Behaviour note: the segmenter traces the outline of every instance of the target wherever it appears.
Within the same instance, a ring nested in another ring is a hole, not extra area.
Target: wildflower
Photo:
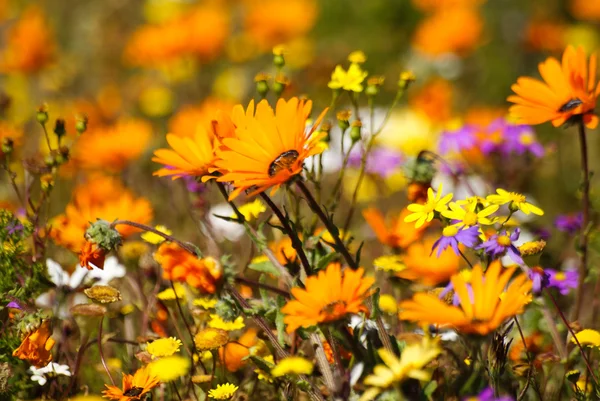
[[[514,211],[519,210],[526,214],[532,213],[540,216],[544,214],[543,210],[526,201],[526,197],[524,195],[514,192],[509,192],[503,189],[499,188],[495,190],[498,194],[488,195],[486,199],[493,204],[500,205],[509,204],[509,210]]]
[[[285,315],[284,322],[287,326],[286,330],[289,334],[299,327],[309,327],[320,323],[338,320],[349,314],[354,314],[368,311],[363,303],[364,299],[368,296],[368,292],[375,280],[373,278],[363,277],[364,269],[350,270],[346,269],[342,274],[340,263],[331,263],[325,271],[319,271],[317,276],[311,276],[306,279],[304,289],[296,287],[290,290],[296,299],[289,301],[281,310]]]
[[[507,319],[522,312],[525,304],[529,302],[532,283],[524,274],[520,274],[508,284],[516,268],[503,269],[498,261],[490,264],[484,275],[480,265],[473,266],[470,287],[460,274],[450,277],[455,292],[459,299],[459,306],[450,306],[433,294],[419,293],[415,294],[411,300],[401,302],[399,316],[401,320],[417,321],[421,324],[450,325],[463,333],[485,335],[495,330]]]
[[[227,400],[233,397],[233,396],[239,387],[234,385],[230,383],[224,384],[218,384],[216,389],[211,389],[208,393],[209,397],[214,399],[221,400]]]
[[[194,341],[196,348],[200,351],[212,350],[217,349],[228,343],[229,339],[228,331],[218,328],[211,328],[211,327],[199,331],[194,337]]]
[[[376,270],[380,270],[388,272],[398,272],[406,268],[406,266],[403,262],[402,256],[398,255],[391,255],[387,256],[381,256],[377,258],[372,262]]]
[[[249,329],[235,342],[230,342],[219,349],[219,358],[224,363],[227,370],[231,372],[234,372],[238,370],[246,364],[246,359],[250,353],[250,349],[255,346],[258,342],[257,332],[256,329]]]
[[[470,397],[463,398],[463,401],[515,401],[511,396],[495,396],[494,390],[490,387],[487,387],[478,394],[478,395]]]
[[[441,215],[452,220],[455,224],[467,227],[472,227],[478,225],[489,225],[494,224],[495,219],[490,219],[489,216],[496,212],[500,206],[496,205],[490,205],[476,212],[479,202],[475,199],[470,201],[463,207],[457,202],[450,203],[449,210],[442,211]]]
[[[30,380],[37,382],[39,386],[44,386],[49,378],[62,375],[67,376],[71,376],[70,369],[68,365],[61,365],[57,363],[51,362],[49,364],[41,368],[36,368],[32,365],[29,369],[29,371],[32,375]]]
[[[182,344],[181,340],[174,337],[168,337],[155,340],[152,342],[147,344],[146,350],[154,357],[165,357],[170,356],[174,354],[179,351]]]
[[[371,386],[361,396],[360,401],[369,401],[374,399],[384,390],[396,384],[408,379],[414,379],[422,381],[430,381],[431,373],[424,368],[442,352],[441,348],[438,340],[425,337],[419,343],[408,345],[404,348],[399,359],[392,353],[385,349],[379,349],[378,354],[384,363],[375,366],[373,373],[365,378],[364,383],[367,386]]]
[[[415,227],[418,228],[422,226],[426,222],[430,222],[434,216],[434,212],[444,212],[447,208],[446,204],[452,199],[453,195],[452,192],[442,197],[442,187],[441,183],[435,195],[430,187],[428,190],[426,203],[422,204],[417,204],[415,203],[408,205],[407,209],[413,213],[404,218],[404,222],[411,222],[416,221]]]
[[[213,328],[220,329],[227,331],[232,331],[241,329],[245,327],[244,320],[242,316],[238,316],[235,320],[231,321],[226,321],[222,319],[219,315],[215,314],[210,315],[211,320],[208,323],[209,327]]]
[[[223,124],[228,121],[219,111],[231,110],[235,104],[231,101],[219,98],[212,97],[208,97],[199,105],[188,105],[181,107],[178,111],[169,121],[168,127],[167,131],[180,137],[184,137],[193,138],[198,128],[203,129],[211,125],[217,115],[217,122],[221,124],[223,128],[229,124]]]
[[[366,56],[363,51],[357,50],[359,51],[354,51],[349,54],[348,59],[351,63],[360,64],[366,62]]]
[[[383,178],[388,178],[397,172],[403,160],[402,154],[395,150],[382,147],[375,147],[368,153],[365,165],[365,173],[377,175]],[[362,161],[363,155],[362,151],[357,151],[351,153],[348,159],[348,166],[356,168],[360,168]]]
[[[18,348],[13,351],[12,355],[18,357],[19,359],[26,360],[36,367],[40,367],[48,365],[52,360],[52,355],[51,350],[56,342],[51,337],[52,334],[50,324],[50,320],[44,320],[38,328],[28,334],[23,340]]]
[[[161,382],[170,382],[188,374],[190,369],[190,362],[189,358],[184,357],[177,355],[162,357],[154,360],[147,365],[150,374],[156,377]]]
[[[331,81],[328,83],[328,87],[332,89],[341,89],[358,93],[362,92],[364,88],[362,84],[368,74],[368,72],[362,70],[359,64],[352,63],[346,72],[341,65],[337,65],[331,76]]]
[[[452,275],[458,272],[460,259],[451,249],[447,249],[436,255],[432,255],[432,251],[434,243],[434,237],[427,237],[423,241],[415,243],[408,247],[404,259],[405,269],[399,271],[396,275],[402,278],[419,282],[426,285],[435,285],[441,282],[447,281]]]
[[[87,240],[84,245],[79,254],[79,265],[86,268],[91,271],[94,267],[99,269],[103,269],[106,255],[106,250],[105,250],[97,244],[93,243]]]
[[[438,251],[436,256],[439,257],[441,253],[449,247],[451,247],[456,255],[460,255],[460,252],[458,244],[461,243],[471,248],[477,244],[479,236],[479,229],[477,226],[473,226],[466,228],[460,228],[455,225],[451,225],[444,228],[442,232],[442,236],[433,244],[432,253],[437,247]]]
[[[179,283],[174,283],[174,288],[168,288],[162,291],[157,294],[157,298],[163,301],[173,301],[177,300],[184,301],[186,298],[186,292],[184,286]]]
[[[538,266],[533,266],[530,270],[528,274],[530,279],[532,282],[532,292],[535,294],[539,294],[543,289],[548,287],[549,283],[549,275],[542,268]]]
[[[555,127],[561,126],[575,117],[580,117],[585,125],[592,129],[598,125],[598,118],[594,112],[597,96],[600,92],[600,87],[596,82],[596,54],[590,57],[588,70],[584,49],[580,47],[576,49],[570,45],[563,52],[562,64],[552,56],[539,64],[539,70],[545,82],[527,77],[522,77],[510,88],[516,93],[506,99],[514,104],[510,109],[510,113],[521,123],[533,125],[551,121]]]
[[[147,242],[151,244],[157,245],[160,244],[165,241],[165,238],[155,233],[149,231],[145,231],[141,236],[142,239]],[[167,235],[171,235],[172,233],[173,232],[166,227],[162,225],[158,225],[154,227],[158,231]]]
[[[119,252],[123,259],[128,262],[136,262],[145,254],[150,250],[147,244],[141,241],[127,241],[120,247]]]
[[[406,248],[412,243],[421,238],[423,232],[427,225],[416,228],[414,224],[404,221],[410,214],[409,209],[403,209],[399,215],[392,218],[387,226],[382,213],[377,209],[373,208],[369,208],[362,212],[363,216],[376,235],[378,240],[383,244],[395,248]]]
[[[539,254],[544,250],[546,243],[543,239],[539,241],[530,241],[522,244],[518,249],[522,256],[531,256]]]
[[[121,300],[121,293],[115,288],[110,286],[102,285],[96,285],[91,287],[84,290],[86,296],[94,301],[102,303],[111,303],[116,302]]]
[[[563,272],[552,269],[546,269],[545,271],[548,275],[548,287],[552,287],[558,289],[561,295],[568,295],[571,289],[577,288],[579,274],[578,274],[577,270],[567,270]]]
[[[459,153],[463,151],[469,150],[476,146],[477,142],[476,143],[475,127],[468,125],[463,125],[461,126],[459,122],[452,122],[446,130],[441,133],[440,136],[438,148],[441,154],[455,153]]]
[[[576,339],[582,346],[587,345],[591,347],[600,347],[600,334],[598,331],[591,329],[584,329],[575,334]],[[571,338],[571,343],[576,343],[575,338]]]
[[[531,126],[519,124],[520,125],[511,124],[507,124],[504,135],[504,142],[502,146],[502,152],[505,154],[515,153],[521,155],[527,152],[539,158],[543,156],[545,152],[544,147],[539,143]]]
[[[262,213],[266,211],[266,207],[258,198],[253,201],[245,204],[239,207],[239,212],[243,215],[245,220],[249,222],[257,218]],[[237,215],[234,213],[232,213],[231,218],[237,218]]]
[[[122,389],[115,386],[104,385],[108,388],[103,391],[103,396],[108,399],[122,401],[136,401],[142,398],[143,395],[150,392],[155,387],[159,384],[160,380],[152,374],[149,366],[145,366],[137,370],[134,375],[124,374],[122,382]]]
[[[486,241],[480,245],[475,249],[482,249],[492,257],[495,258],[507,255],[515,262],[523,266],[524,262],[519,251],[512,243],[519,238],[520,230],[521,229],[517,228],[509,236],[508,231],[505,230],[498,234],[494,234]]]
[[[555,227],[560,231],[573,235],[581,230],[583,219],[583,214],[580,212],[571,214],[557,216],[554,222]]]
[[[258,380],[266,381],[270,383],[273,383],[273,379],[270,373],[268,373],[260,369],[255,369],[254,371],[257,375]],[[263,359],[270,368],[273,368],[275,365],[273,355],[268,355],[263,358]]]
[[[287,265],[289,263],[293,263],[297,257],[297,251],[293,248],[291,238],[287,236],[279,240],[270,242],[268,245],[270,249],[276,257],[279,262],[283,265]]]
[[[271,375],[274,377],[280,377],[289,374],[304,374],[311,375],[314,367],[313,363],[304,358],[296,356],[291,356],[281,359],[271,371]]]
[[[299,99],[295,97],[287,101],[279,99],[274,111],[265,99],[257,103],[256,111],[252,100],[245,112],[240,104],[235,107],[232,113],[233,122],[236,126],[235,137],[223,139],[223,148],[217,149],[217,160],[213,163],[222,175],[216,179],[221,182],[231,182],[236,189],[230,195],[230,201],[247,189],[253,189],[249,196],[253,196],[273,187],[272,194],[283,184],[302,172],[303,163],[306,158],[322,152],[323,148],[317,145],[323,134],[313,134],[323,117],[326,110],[322,112],[310,129],[306,130],[306,122],[312,108],[312,102]]]
[[[213,309],[216,305],[218,301],[217,299],[203,298],[198,298],[193,300],[193,305],[195,306],[199,306],[205,309]]]
[[[395,297],[389,294],[382,294],[379,298],[379,307],[381,311],[390,315],[394,315],[396,314],[398,310],[397,303]]]
[[[584,0],[571,0],[569,3],[569,9],[571,13],[576,19],[581,20],[596,21],[600,21],[600,5],[595,2],[591,2]]]

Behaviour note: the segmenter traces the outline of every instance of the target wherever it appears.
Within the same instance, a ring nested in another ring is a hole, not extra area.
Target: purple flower
[[[537,157],[541,157],[544,155],[545,151],[542,145],[538,142],[535,134],[531,126],[525,125],[520,125],[506,124],[504,135],[504,142],[502,148],[503,153],[507,154],[514,153],[521,155],[528,152]]]
[[[438,149],[441,154],[446,154],[450,152],[454,152],[458,153],[464,150],[468,150],[476,146],[476,128],[470,125],[466,125],[455,129],[443,131],[440,137]]]
[[[440,254],[449,247],[452,247],[456,255],[461,254],[457,244],[461,243],[469,247],[473,247],[477,244],[479,235],[479,227],[475,225],[468,228],[460,228],[455,225],[444,227],[441,237],[432,245],[432,253],[437,248],[438,250],[436,255],[439,259]]]
[[[579,212],[575,213],[557,216],[554,223],[555,227],[560,231],[565,232],[572,235],[578,232],[581,228],[583,220],[583,213]]]
[[[484,249],[486,253],[495,258],[507,255],[515,262],[521,265],[524,264],[519,251],[513,244],[519,237],[520,231],[517,227],[514,232],[510,236],[506,230],[499,234],[495,234],[475,249]]]
[[[12,234],[23,232],[21,231],[25,228],[24,227],[20,221],[12,221],[7,227],[7,233],[10,235],[14,235]]]
[[[513,397],[507,396],[503,396],[495,397],[492,388],[488,387],[478,394],[479,395],[463,398],[463,401],[514,401]]]
[[[205,191],[206,187],[206,185],[198,181],[195,177],[189,176],[183,176],[183,179],[185,183],[187,190],[192,193],[199,194]]]
[[[15,301],[10,301],[6,306],[7,308],[11,308],[16,309],[23,310],[23,309],[19,303]]]
[[[575,270],[558,271],[553,269],[547,269],[545,270],[549,277],[548,287],[555,288],[559,291],[561,295],[568,295],[569,291],[577,287],[578,283],[578,272]]]
[[[541,267],[538,266],[531,268],[528,274],[533,283],[532,288],[532,292],[535,294],[539,294],[543,288],[547,288],[549,285],[549,275]]]
[[[385,178],[397,171],[403,160],[401,154],[392,150],[384,148],[375,148],[368,154],[366,164],[366,172],[370,174],[375,174]],[[350,153],[348,161],[348,166],[357,168],[360,167],[362,160],[362,151]]]

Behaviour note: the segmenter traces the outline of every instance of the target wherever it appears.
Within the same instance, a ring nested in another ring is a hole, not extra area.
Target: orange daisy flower
[[[156,376],[152,375],[147,365],[137,370],[134,375],[124,374],[122,381],[122,389],[115,386],[104,385],[108,388],[103,391],[104,398],[121,401],[139,401],[144,394],[148,393],[159,384],[159,380]]]
[[[210,124],[218,112],[224,110],[230,110],[236,105],[232,101],[216,98],[209,97],[203,101],[200,105],[188,105],[181,108],[169,121],[168,127],[170,133],[175,134],[181,137],[193,137],[196,132],[197,127]]]
[[[409,246],[403,259],[406,268],[397,273],[397,276],[409,280],[417,281],[423,284],[432,286],[448,280],[454,274],[458,272],[460,265],[460,258],[449,248],[444,251],[437,257],[436,253],[432,253],[431,250],[436,238],[428,237],[422,241],[414,243]]]
[[[485,335],[497,329],[506,319],[523,312],[524,307],[531,299],[532,282],[523,274],[519,274],[509,285],[508,283],[516,268],[504,269],[498,261],[490,264],[486,272],[478,264],[473,268],[469,286],[463,275],[459,274],[452,276],[451,281],[455,292],[458,296],[460,303],[459,307],[449,305],[435,295],[427,293],[416,293],[411,300],[401,302],[399,306],[401,310],[399,314],[400,319],[418,322],[422,324],[447,325],[452,326],[462,333]]]
[[[56,342],[51,337],[52,332],[50,325],[50,320],[45,320],[38,328],[27,335],[23,340],[20,346],[14,350],[12,355],[22,359],[26,360],[36,367],[39,368],[45,366],[52,361],[52,355],[51,350]]]
[[[428,225],[426,224],[417,229],[413,223],[405,223],[404,218],[412,212],[404,208],[399,215],[391,220],[391,225],[387,225],[381,212],[375,208],[368,208],[362,212],[363,216],[376,235],[378,239],[382,244],[395,248],[406,248],[412,243],[420,238],[424,230]]]
[[[305,288],[292,288],[291,292],[296,299],[288,302],[281,310],[285,314],[284,322],[287,326],[286,331],[290,333],[301,327],[309,327],[324,322],[339,320],[349,314],[355,314],[368,311],[363,302],[369,294],[369,290],[375,280],[370,277],[363,277],[364,269],[360,268],[356,270],[347,269],[342,272],[340,263],[331,263],[325,271],[321,271],[315,276],[311,276],[306,279]]]
[[[259,101],[255,111],[254,101],[251,101],[245,112],[240,104],[235,107],[232,113],[232,120],[236,127],[235,137],[223,139],[223,148],[217,149],[217,160],[214,164],[222,175],[216,179],[221,182],[231,182],[236,188],[230,195],[230,201],[246,189],[255,188],[249,196],[253,196],[273,187],[272,193],[293,177],[301,173],[304,160],[309,157],[322,152],[323,148],[318,145],[322,135],[312,135],[316,128],[320,123],[326,111],[322,112],[311,129],[306,130],[306,121],[312,109],[312,102],[299,99],[295,97],[287,101],[279,99],[274,112],[266,100]]]
[[[247,358],[250,354],[250,348],[258,344],[259,339],[258,338],[256,329],[250,328],[236,341],[230,342],[219,349],[219,357],[228,371],[233,372],[237,371],[247,363]]]
[[[563,54],[562,63],[552,57],[539,64],[539,70],[544,82],[528,77],[520,77],[511,88],[516,94],[509,96],[507,100],[515,104],[510,107],[511,116],[515,117],[520,123],[532,125],[539,124],[549,121],[556,127],[560,126],[575,117],[582,118],[587,127],[593,129],[598,125],[598,117],[594,112],[597,97],[600,92],[600,87],[596,77],[597,59],[595,54],[591,56],[588,65],[583,47],[576,48],[568,46]]]

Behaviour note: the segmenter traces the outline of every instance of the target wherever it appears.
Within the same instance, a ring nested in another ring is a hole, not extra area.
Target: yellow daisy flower
[[[422,226],[426,222],[430,222],[433,218],[436,211],[441,213],[448,209],[446,205],[452,198],[454,194],[450,193],[442,197],[442,184],[440,184],[436,193],[434,194],[432,188],[428,188],[426,204],[420,204],[414,203],[407,206],[407,209],[412,212],[412,213],[405,217],[404,222],[411,222],[416,221],[415,227],[418,228]]]
[[[160,382],[170,382],[188,374],[190,369],[190,359],[177,355],[176,355],[166,357],[157,359],[148,364],[148,368],[153,375],[159,378]]]
[[[367,72],[362,70],[358,64],[352,63],[347,71],[340,65],[337,66],[332,74],[331,79],[327,86],[332,89],[341,89],[359,93],[363,91],[363,87],[362,83],[368,74]]]
[[[209,309],[213,309],[216,305],[218,301],[217,299],[207,298],[196,298],[198,299],[194,299],[193,304],[194,306],[198,306],[208,310]]]
[[[185,289],[181,284],[175,282],[174,286],[175,290],[174,292],[172,288],[169,288],[157,294],[158,298],[163,301],[172,301],[177,299],[177,298],[181,301],[185,299],[186,294]]]
[[[147,352],[151,354],[154,358],[159,357],[165,357],[170,356],[174,354],[179,351],[182,344],[180,340],[174,337],[168,337],[159,339],[147,344]]]
[[[271,375],[274,377],[280,377],[289,374],[304,374],[311,375],[314,367],[313,363],[304,358],[296,356],[292,356],[280,360],[278,364],[271,370]]]
[[[208,394],[210,398],[221,400],[227,400],[233,397],[233,396],[239,387],[234,385],[235,384],[228,383],[224,384],[217,385],[217,389],[211,389]]]
[[[266,211],[266,207],[259,199],[255,199],[254,201],[247,203],[243,205],[238,208],[241,213],[244,217],[246,221],[251,221],[255,219],[262,213]],[[232,213],[231,218],[235,218],[237,217],[235,213]]]
[[[490,225],[495,223],[496,219],[491,219],[488,217],[498,210],[499,206],[495,204],[489,206],[477,212],[476,210],[478,205],[478,201],[472,201],[464,204],[464,208],[456,202],[451,202],[449,205],[449,209],[442,212],[441,215],[452,220],[459,220],[458,224],[466,227],[470,227],[478,224],[483,225]]]
[[[488,195],[487,198],[488,201],[494,204],[500,205],[509,204],[509,207],[513,212],[519,210],[526,214],[532,213],[540,216],[544,214],[542,209],[526,201],[526,197],[519,193],[513,192],[509,192],[503,189],[500,188],[496,189],[497,194]]]
[[[406,269],[406,265],[403,262],[402,256],[398,255],[384,255],[386,256],[381,256],[375,259],[373,262],[375,269],[388,272],[398,272]]]
[[[585,329],[580,331],[575,335],[577,339],[582,346],[587,345],[589,346],[600,347],[600,332],[592,329]],[[576,343],[575,338],[571,338],[571,342]]]
[[[219,315],[215,314],[210,315],[211,320],[208,323],[209,327],[214,328],[220,329],[228,331],[232,331],[241,329],[245,327],[245,324],[242,316],[238,316],[234,321],[226,321],[222,319]]]
[[[366,62],[366,56],[364,52],[359,50],[357,51],[353,51],[353,52],[349,54],[348,59],[351,63],[360,64]]]
[[[379,298],[379,307],[381,311],[388,314],[393,315],[397,313],[398,309],[396,298],[389,294],[382,294]]]
[[[155,245],[160,244],[165,241],[165,238],[155,233],[151,232],[144,232],[141,236],[142,239],[147,242]],[[173,233],[168,228],[162,225],[158,225],[154,227],[158,231],[163,233],[167,235],[171,235]]]
[[[200,351],[212,350],[217,349],[224,345],[229,341],[229,337],[228,332],[224,330],[219,328],[207,328],[200,331],[194,336],[194,341],[196,348]]]

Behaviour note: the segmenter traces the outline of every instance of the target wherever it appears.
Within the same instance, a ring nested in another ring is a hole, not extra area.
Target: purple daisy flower
[[[544,147],[538,142],[534,131],[532,127],[527,125],[515,125],[507,123],[505,127],[504,138],[504,142],[502,148],[503,153],[507,154],[514,153],[521,155],[528,152],[537,157],[542,157],[545,152]]]
[[[23,310],[22,306],[17,302],[15,301],[11,301],[5,306],[8,308]]]
[[[504,118],[500,118],[493,121],[480,133],[479,138],[479,147],[484,155],[488,155],[491,153],[502,150],[502,145],[504,141],[506,130],[506,121]]]
[[[449,247],[452,247],[456,255],[460,255],[458,244],[461,243],[469,247],[473,247],[477,244],[479,235],[479,227],[475,225],[468,228],[463,228],[452,225],[444,228],[441,237],[433,244],[431,254],[437,248],[438,250],[436,255],[439,259],[440,254]]]
[[[544,271],[541,267],[537,266],[530,269],[528,274],[533,283],[532,287],[532,291],[534,294],[538,294],[545,288],[549,287],[549,274]]]
[[[513,397],[507,396],[503,396],[495,397],[492,388],[488,387],[478,394],[479,395],[463,398],[463,401],[514,401]]]
[[[583,214],[580,212],[576,213],[561,215],[557,216],[554,222],[555,227],[560,231],[565,232],[571,235],[577,233],[581,228],[583,220]]]
[[[195,194],[199,194],[205,191],[206,187],[206,185],[200,182],[194,177],[188,176],[184,176],[183,179],[185,183],[186,187],[188,191]]]
[[[13,221],[15,222],[11,222],[7,227],[7,232],[9,235],[13,235],[13,234],[22,232],[24,228],[24,227],[20,221]]]
[[[375,174],[385,178],[397,171],[403,160],[401,154],[395,151],[384,148],[376,148],[371,151],[367,157],[366,166],[366,172],[370,174]],[[348,161],[348,166],[357,168],[360,167],[362,159],[362,151],[358,151],[350,154]]]
[[[575,270],[558,271],[553,269],[547,269],[545,270],[549,277],[548,283],[548,287],[558,289],[561,295],[568,295],[571,289],[577,288],[578,282],[578,272]]]
[[[508,255],[512,260],[520,265],[524,264],[523,260],[521,257],[520,252],[512,243],[519,238],[520,230],[518,227],[510,236],[506,230],[499,234],[495,234],[475,249],[482,249],[487,253],[494,258],[497,258],[506,255]]]
[[[441,154],[446,154],[450,152],[454,152],[458,153],[464,150],[468,150],[476,146],[477,139],[476,138],[476,128],[470,125],[466,125],[455,129],[443,131],[440,137],[438,149]]]

